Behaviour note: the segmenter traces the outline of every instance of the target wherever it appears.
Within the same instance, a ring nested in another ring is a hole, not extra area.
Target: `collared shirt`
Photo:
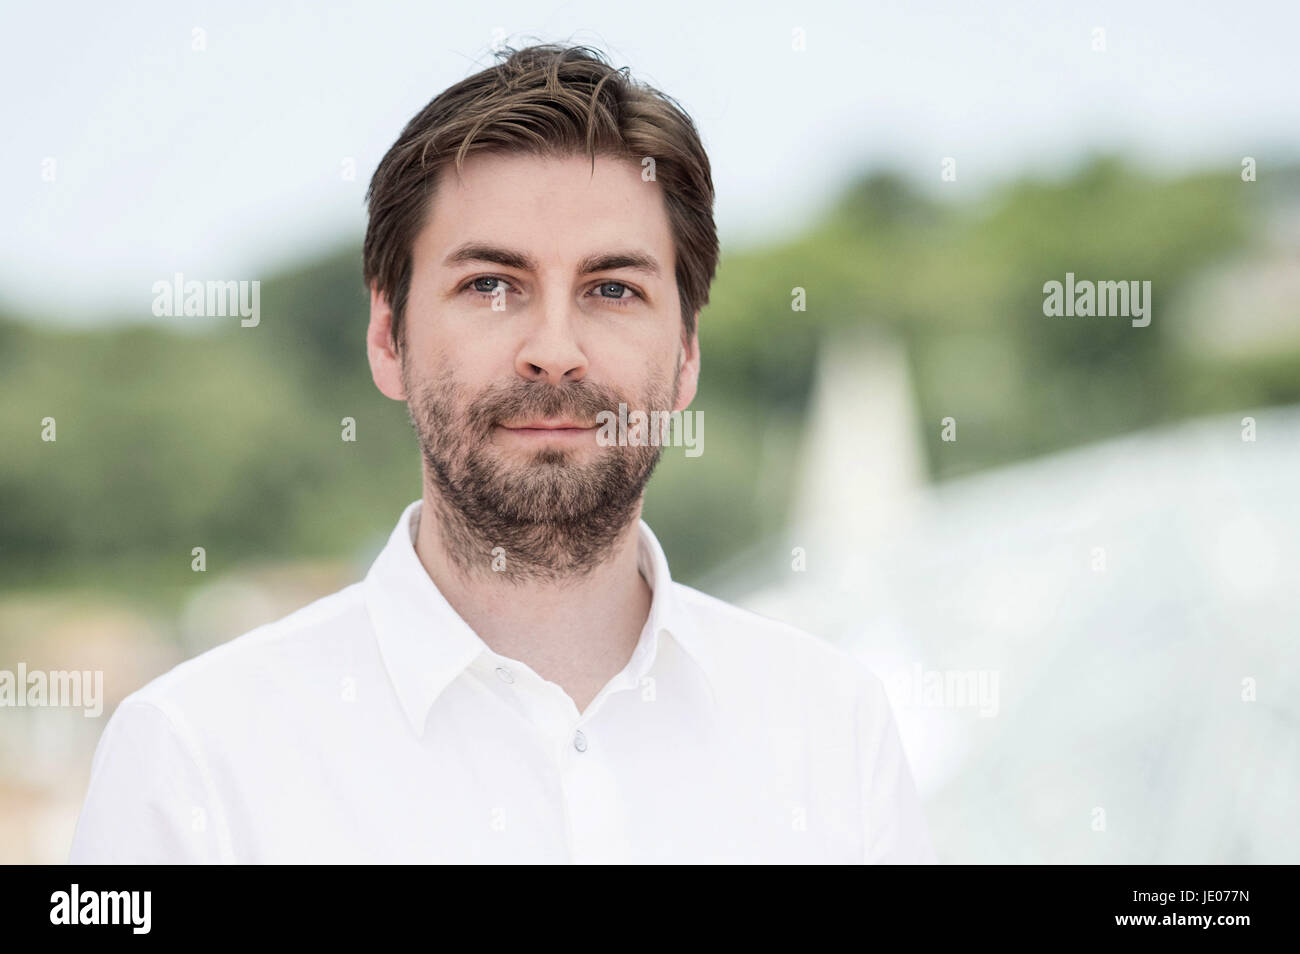
[[[855,658],[813,636],[672,582],[661,546],[643,521],[639,527],[639,567],[653,593],[651,609],[632,656],[582,713],[562,688],[519,661],[494,652],[447,603],[415,553],[419,500],[408,506],[365,579],[177,666],[121,701],[101,736],[69,860],[73,863],[300,862],[572,863],[911,863],[937,860],[882,682]]]

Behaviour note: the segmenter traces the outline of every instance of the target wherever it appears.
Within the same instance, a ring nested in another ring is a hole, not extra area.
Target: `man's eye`
[[[480,293],[489,295],[493,294],[498,290],[494,283],[500,283],[507,286],[510,284],[503,279],[495,276],[484,276],[472,280],[466,287]],[[487,287],[484,287],[484,283],[487,283]]]
[[[598,296],[618,304],[627,304],[641,296],[626,284],[615,282],[602,282],[596,288]],[[624,290],[629,293],[625,298],[623,294]],[[614,294],[605,294],[612,290]]]
[[[629,304],[643,296],[625,283],[615,282],[603,282],[593,287],[597,297],[612,304],[621,306]],[[485,296],[492,296],[512,289],[511,282],[498,276],[482,276],[471,280],[463,286],[461,290],[469,290]]]

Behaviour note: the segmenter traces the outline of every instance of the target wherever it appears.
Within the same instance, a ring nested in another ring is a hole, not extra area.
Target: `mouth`
[[[566,420],[551,421],[543,420],[535,420],[517,423],[496,425],[499,430],[511,436],[529,440],[576,440],[587,436],[596,430],[595,426],[587,426],[578,422]]]

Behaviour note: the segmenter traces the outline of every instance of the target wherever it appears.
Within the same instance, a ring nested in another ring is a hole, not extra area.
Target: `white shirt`
[[[847,653],[792,627],[731,606],[671,580],[663,551],[646,523],[640,522],[639,567],[653,591],[651,610],[631,659],[581,714],[561,687],[489,648],[451,608],[423,567],[413,547],[421,502],[409,505],[365,579],[177,666],[124,699],[104,728],[70,855],[70,863],[304,862],[591,863],[911,863],[937,860],[881,680]]]

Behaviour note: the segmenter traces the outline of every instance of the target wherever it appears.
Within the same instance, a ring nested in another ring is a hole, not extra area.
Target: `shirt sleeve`
[[[865,763],[861,767],[863,783],[862,799],[865,833],[865,864],[934,864],[938,862],[921,804],[901,742],[893,712],[881,680],[869,671],[865,671],[866,683],[859,705],[859,740]]]
[[[76,827],[69,858],[69,864],[184,864],[215,863],[230,860],[229,840],[206,770],[193,747],[162,709],[151,703],[128,698],[119,705],[104,729],[93,758],[89,788]]]

